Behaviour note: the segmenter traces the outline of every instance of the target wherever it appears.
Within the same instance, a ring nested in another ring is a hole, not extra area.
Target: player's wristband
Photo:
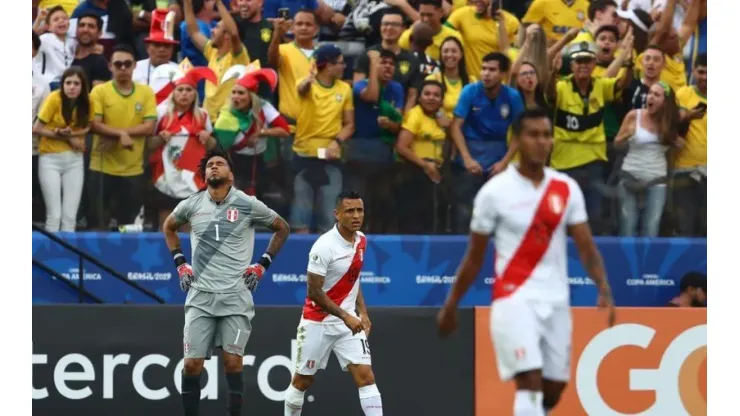
[[[171,251],[172,256],[173,254],[173,259],[176,266],[177,268],[181,265],[186,263],[186,260],[184,255],[181,249],[177,248]]]
[[[264,253],[261,258],[257,261],[257,263],[263,266],[266,271],[270,266],[272,262],[272,256],[267,253]]]

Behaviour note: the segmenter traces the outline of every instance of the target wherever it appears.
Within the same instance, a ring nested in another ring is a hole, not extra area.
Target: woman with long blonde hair
[[[199,162],[207,150],[215,146],[216,141],[211,135],[213,128],[207,112],[197,105],[198,101],[197,85],[200,80],[206,79],[216,84],[217,80],[215,73],[207,68],[194,68],[173,82],[173,92],[165,102],[167,105],[158,107],[159,117],[151,145],[154,149],[150,157],[154,184],[156,190],[155,203],[159,212],[159,223],[163,224],[166,218],[180,201],[201,189],[205,186],[200,176],[196,174]]]
[[[216,122],[214,132],[219,144],[226,150],[230,150],[234,166],[233,170],[236,186],[249,195],[262,196],[265,180],[261,179],[266,168],[263,155],[267,148],[267,138],[287,138],[290,134],[288,122],[272,104],[257,94],[261,83],[265,83],[274,91],[278,81],[277,73],[271,69],[260,69],[259,62],[255,61],[248,66],[234,66],[225,72],[222,82],[235,77],[239,78],[232,88],[230,103],[222,109]]]

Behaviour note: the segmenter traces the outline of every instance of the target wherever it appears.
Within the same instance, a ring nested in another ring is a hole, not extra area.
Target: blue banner
[[[446,297],[456,269],[465,251],[467,240],[466,236],[413,236],[379,235],[369,236],[364,269],[361,275],[362,288],[367,304],[375,306],[440,306]],[[706,272],[707,262],[706,239],[653,239],[604,237],[596,240],[603,255],[617,306],[663,306],[678,293],[680,277],[690,271]],[[169,303],[184,303],[185,295],[179,288],[177,274],[161,233],[60,233],[59,235],[71,244],[101,259],[103,263],[159,295]],[[302,305],[306,291],[306,267],[309,251],[317,236],[310,235],[291,235],[255,294],[256,305]],[[153,303],[153,300],[89,263],[84,264],[84,287],[93,294],[110,303]],[[33,233],[33,258],[77,283],[79,276],[77,256],[39,233]],[[597,291],[580,263],[576,249],[569,243],[568,263],[572,306],[594,306]],[[37,304],[77,302],[78,294],[34,266],[33,271],[33,302]],[[482,272],[463,301],[464,306],[490,305],[491,295],[493,246],[488,250]],[[271,236],[262,233],[256,237],[255,253],[263,253]],[[190,243],[187,235],[181,234],[183,252],[190,254]]]

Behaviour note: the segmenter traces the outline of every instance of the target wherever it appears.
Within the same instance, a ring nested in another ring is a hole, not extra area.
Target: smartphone
[[[694,108],[696,109],[700,109],[706,112],[707,110],[707,104],[705,103],[700,103]]]
[[[277,12],[278,19],[279,18],[281,18],[286,20],[290,19],[290,9],[288,8],[279,8]]]

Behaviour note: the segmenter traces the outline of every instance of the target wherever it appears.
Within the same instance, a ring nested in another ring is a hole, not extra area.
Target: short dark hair
[[[646,47],[645,51],[650,50],[655,50],[661,53],[662,54],[664,59],[665,59],[665,53],[661,47],[659,45],[655,44],[650,44]]]
[[[549,115],[548,111],[543,108],[538,106],[530,109],[526,109],[515,118],[511,126],[513,136],[518,137],[521,133],[523,129],[524,123],[527,120],[529,120],[545,118],[549,119]]]
[[[40,50],[39,49],[41,45],[40,37],[36,32],[32,30],[33,35],[32,42],[33,49],[38,50]]]
[[[127,53],[129,54],[135,59],[136,55],[134,49],[129,45],[124,43],[120,43],[116,45],[115,45],[112,51],[111,56],[111,60],[114,53],[121,52]]]
[[[394,63],[396,63],[396,55],[393,51],[386,49],[381,49],[380,52],[380,57],[381,59],[386,58],[393,60]]]
[[[317,15],[315,11],[307,8],[299,8],[296,12],[294,16],[294,17],[298,15],[300,13],[304,13],[312,15],[314,19],[314,22],[318,24],[318,19]]]
[[[230,170],[233,170],[233,163],[228,151],[227,151],[220,145],[216,145],[215,147],[207,151],[203,158],[199,161],[198,173],[203,181],[205,182],[206,178],[207,165],[210,160],[215,157],[220,157],[226,160]]]
[[[437,8],[442,8],[442,0],[420,0],[419,2],[419,6],[424,5],[429,5],[433,6]]]
[[[690,288],[701,288],[705,293],[707,290],[707,278],[706,274],[698,272],[693,271],[686,274],[681,278],[680,283],[680,292],[682,293],[686,292]]]
[[[340,206],[344,200],[349,199],[361,199],[360,195],[357,191],[346,189],[339,194],[336,200],[336,206]]]
[[[440,88],[442,92],[443,96],[446,90],[445,86],[439,81],[435,79],[425,79],[422,83],[420,88],[419,89],[419,100],[421,97],[421,91],[427,86],[436,86]]]
[[[46,17],[45,21],[47,25],[50,24],[51,17],[56,13],[61,11],[65,13],[66,16],[66,10],[61,5],[57,5],[52,7],[48,9],[48,13]]]
[[[82,13],[78,16],[78,22],[85,18],[89,18],[95,20],[97,27],[99,32],[102,31],[103,24],[103,20],[102,19],[99,15],[98,13],[91,11],[87,11]]]
[[[483,57],[482,62],[486,62],[495,61],[499,63],[499,70],[502,72],[506,72],[510,69],[511,61],[507,56],[500,52],[493,52],[487,54]]]
[[[617,7],[612,1],[598,0],[591,0],[588,10],[588,16],[590,21],[594,21],[596,12],[604,12],[608,7],[612,6]]]
[[[594,35],[594,39],[598,38],[599,35],[603,32],[610,32],[615,35],[616,40],[620,40],[620,36],[619,29],[616,25],[604,25],[600,27],[599,28]]]
[[[402,20],[405,19],[405,15],[401,9],[396,6],[392,6],[381,10],[381,21],[384,16],[389,15],[397,15],[401,16]]]
[[[696,68],[702,66],[706,68],[707,66],[707,54],[703,53],[705,54],[698,54],[696,58],[694,64],[694,68]]]

